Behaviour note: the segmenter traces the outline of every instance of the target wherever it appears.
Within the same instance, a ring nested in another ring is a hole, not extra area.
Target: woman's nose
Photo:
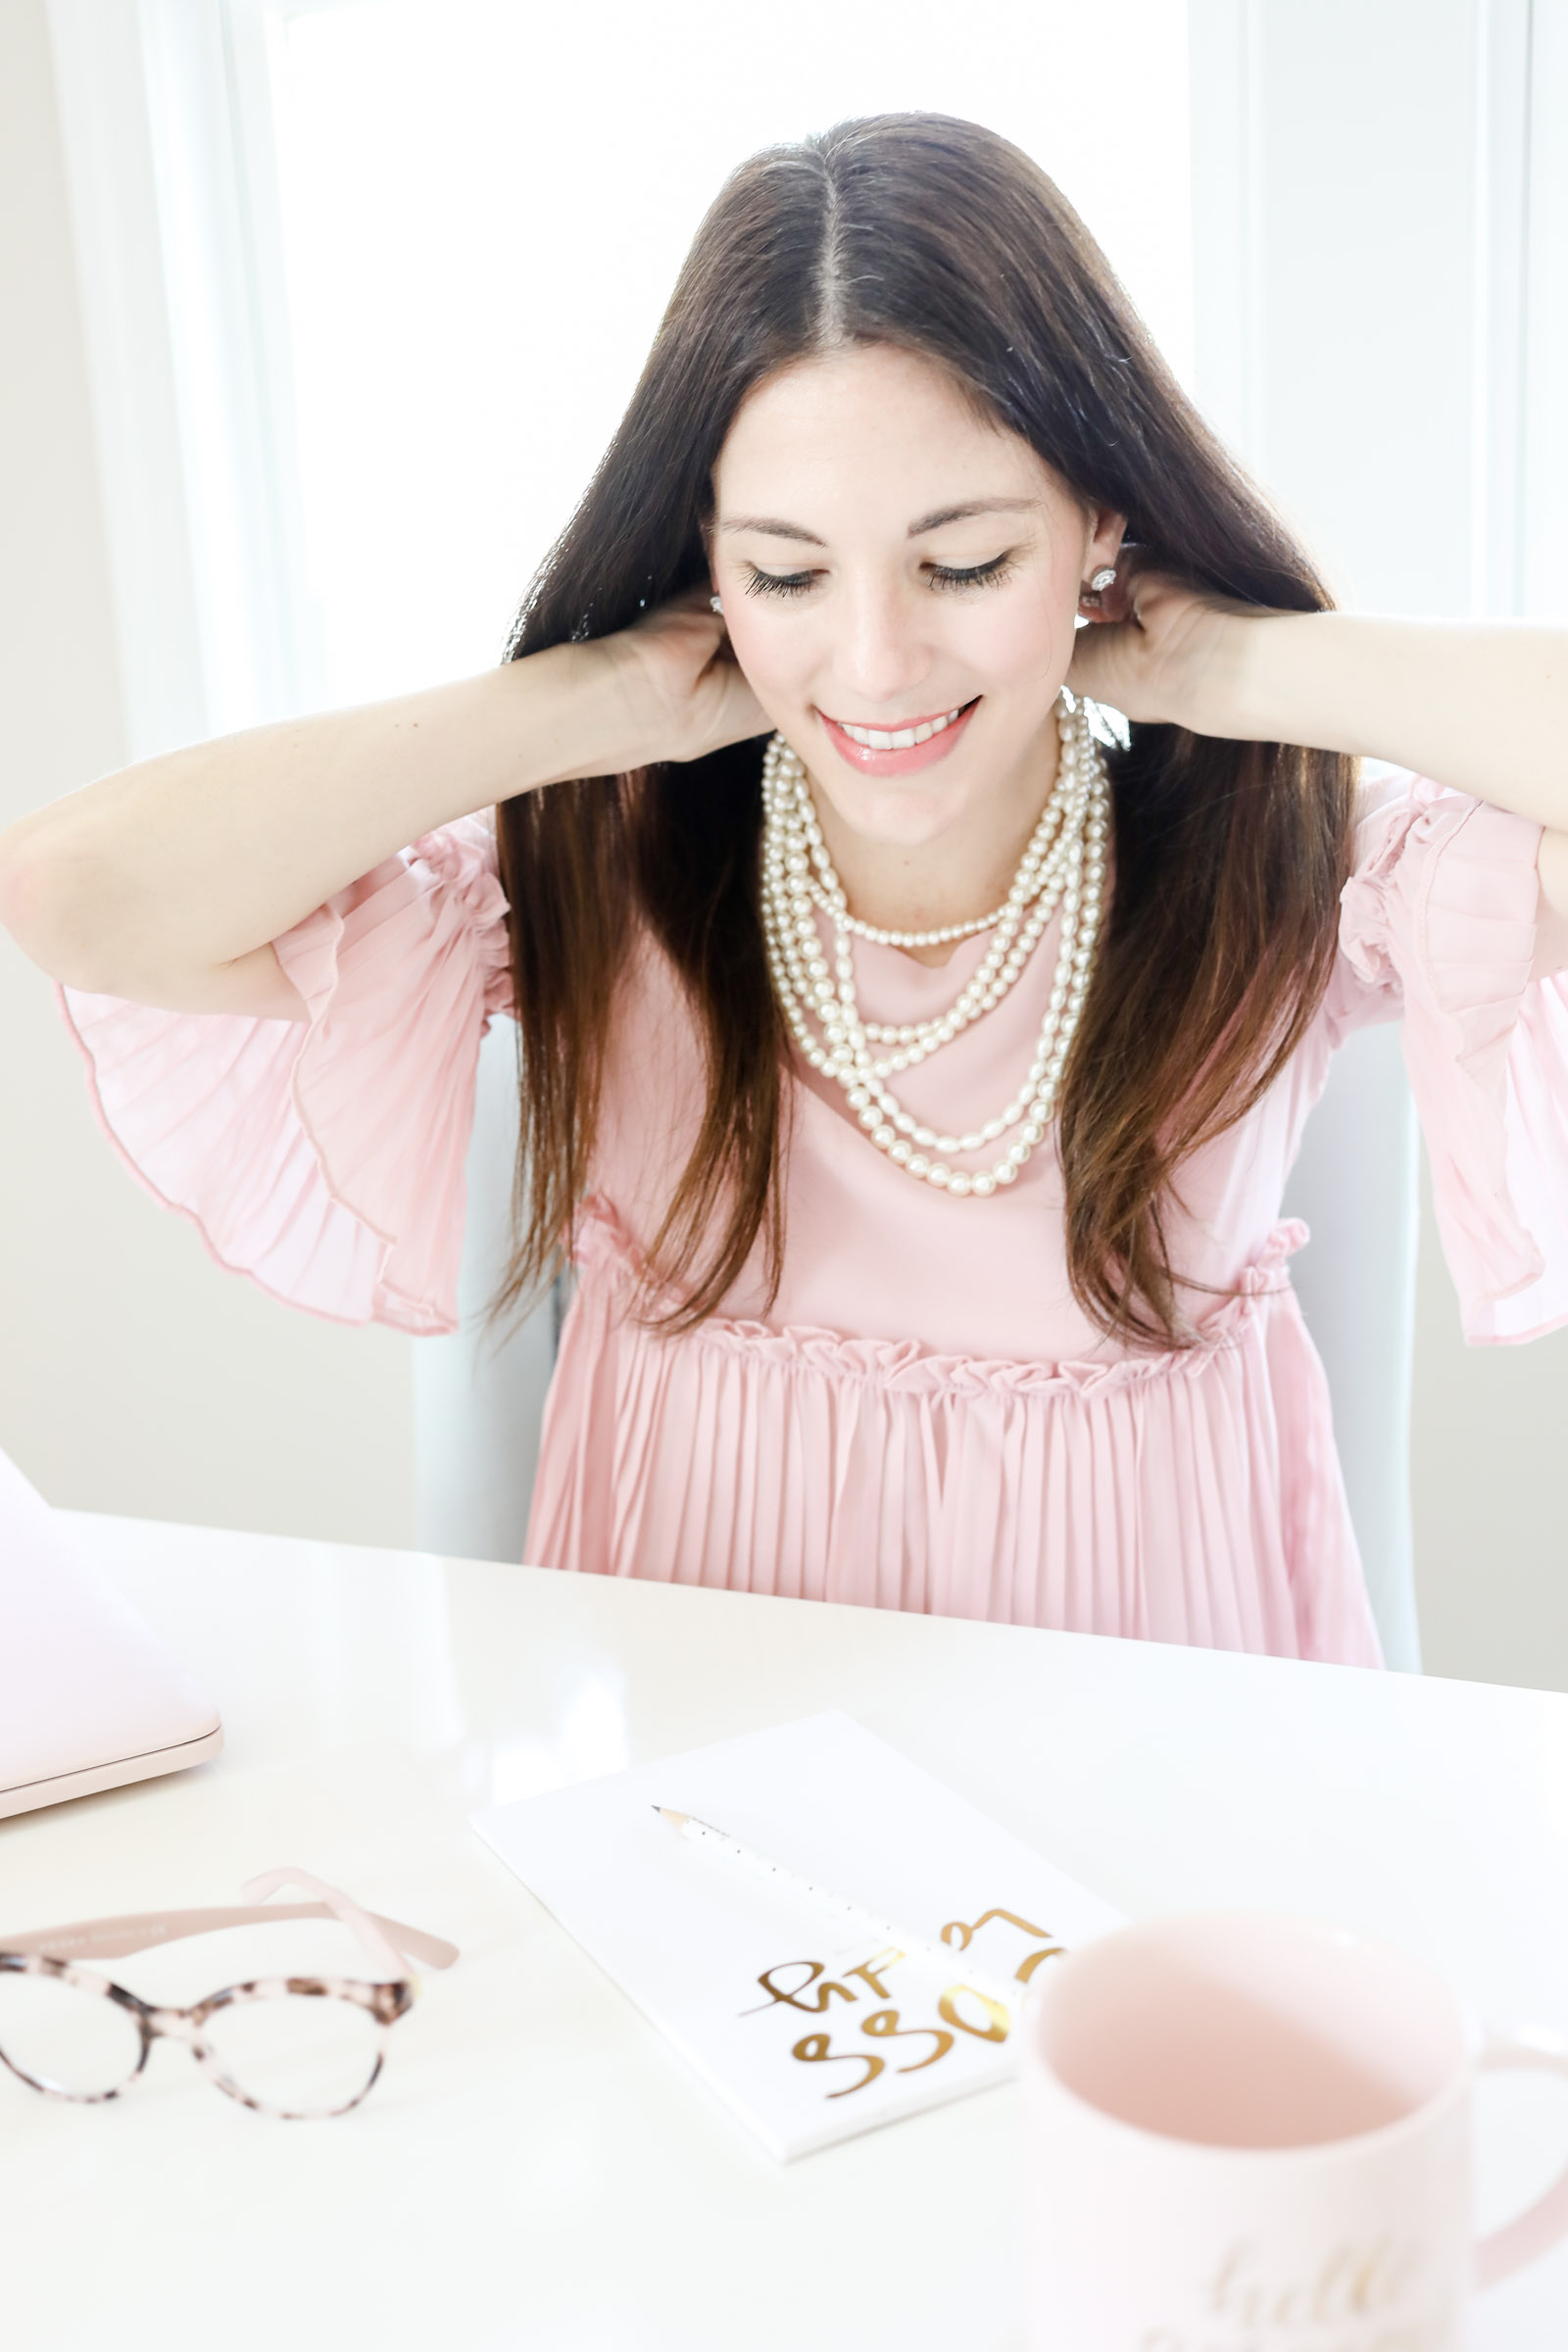
[[[869,587],[852,591],[841,609],[834,652],[834,668],[843,693],[857,699],[862,708],[829,714],[857,720],[910,715],[897,706],[925,680],[931,669],[930,648],[906,597],[896,590]]]

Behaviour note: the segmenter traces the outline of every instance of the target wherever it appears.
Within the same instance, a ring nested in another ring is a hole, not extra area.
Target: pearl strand
[[[966,987],[946,1015],[917,1024],[894,1026],[865,1022],[864,1034],[871,1043],[896,1045],[903,1050],[873,1065],[879,1078],[916,1064],[996,1004],[1019,976],[1067,885],[1066,857],[1074,834],[1073,816],[1081,814],[1081,794],[1071,792],[1072,764],[1064,760],[1068,798],[1049,805],[997,923],[997,938]],[[813,828],[813,855],[821,839],[813,811],[799,811],[798,823]],[[1059,826],[1057,841],[1044,858],[1037,856],[1043,837]],[[942,933],[905,934],[914,945],[936,944]],[[838,1042],[839,1022],[829,1013],[824,1023],[830,1043]],[[786,842],[798,851],[799,835],[786,811]],[[797,801],[807,790],[803,779],[797,783]],[[823,910],[837,915],[831,902]],[[839,929],[851,928],[840,918]],[[813,890],[813,903],[823,904]]]
[[[802,764],[781,737],[773,736],[764,755],[763,920],[770,968],[785,1018],[807,1061],[839,1083],[871,1141],[913,1177],[961,1197],[984,1197],[1012,1182],[1046,1134],[1087,991],[1102,897],[1109,798],[1103,767],[1083,710],[1056,708],[1061,750],[1057,778],[1002,909],[975,923],[921,933],[881,931],[853,917],[823,839]],[[1001,1112],[964,1136],[942,1134],[908,1114],[885,1083],[890,1075],[925,1059],[999,1003],[1020,974],[1056,906],[1061,908],[1061,938],[1053,985],[1036,1051],[1023,1084]],[[973,934],[994,927],[998,938],[949,1012],[928,1022],[894,1027],[861,1020],[856,992],[852,941],[857,934],[883,944],[924,946]],[[991,1168],[971,1174],[927,1156],[979,1151],[1017,1127],[1019,1137]],[[835,932],[833,978],[811,910],[825,911]],[[870,1047],[889,1042],[900,1050],[879,1059]],[[819,1045],[809,1025],[814,1018],[823,1034]]]
[[[920,931],[895,930],[872,925],[849,913],[840,889],[835,900],[820,880],[808,874],[807,887],[812,902],[850,932],[872,943],[904,949],[916,949],[960,942],[1004,922],[1018,887],[1002,906],[987,914],[965,922]],[[1020,882],[1033,863],[1043,858],[1061,812],[1059,781],[1047,805],[1018,871]],[[803,783],[797,782],[797,800],[803,799],[803,812],[815,817]],[[880,1034],[873,1025],[868,1025],[868,1035]]]

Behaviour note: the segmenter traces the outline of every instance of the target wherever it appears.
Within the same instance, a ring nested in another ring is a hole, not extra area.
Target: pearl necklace
[[[869,1139],[908,1175],[958,1197],[985,1197],[1012,1183],[1047,1132],[1084,1002],[1100,923],[1110,789],[1081,703],[1056,705],[1060,752],[1057,776],[1004,905],[988,916],[931,931],[904,932],[871,927],[853,916],[826,847],[801,760],[778,734],[770,738],[763,760],[762,911],[770,973],[789,1027],[808,1063],[839,1082]],[[1062,933],[1054,982],[1035,1054],[1022,1086],[1001,1112],[967,1135],[945,1135],[917,1121],[890,1091],[888,1078],[926,1059],[1000,1003],[1018,977],[1059,904]],[[852,937],[906,948],[945,944],[990,929],[996,934],[975,973],[944,1015],[915,1024],[886,1025],[862,1019],[856,990]],[[952,1169],[943,1155],[981,1151],[1016,1127],[1019,1137],[992,1167],[975,1173]],[[812,907],[825,911],[834,931],[834,978],[817,932]]]

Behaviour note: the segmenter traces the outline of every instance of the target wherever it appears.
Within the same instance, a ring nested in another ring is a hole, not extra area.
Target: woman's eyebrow
[[[1040,504],[1039,500],[1016,498],[994,498],[970,501],[935,510],[909,524],[907,534],[910,538],[926,534],[953,522],[988,514],[1036,511]]]
[[[1037,511],[1039,500],[1001,497],[968,501],[934,510],[908,524],[907,537],[922,536],[953,522],[989,514]],[[722,534],[755,532],[819,547],[828,544],[818,535],[791,521],[771,516],[744,515],[727,519],[718,526]]]
[[[750,531],[801,542],[819,547],[827,544],[819,536],[792,522],[775,517],[756,516],[739,516],[722,522],[719,526],[721,532],[727,534]]]

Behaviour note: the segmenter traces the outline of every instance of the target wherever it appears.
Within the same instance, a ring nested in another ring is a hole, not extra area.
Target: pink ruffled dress
[[[788,1166],[783,1286],[766,1311],[757,1267],[698,1329],[667,1339],[626,1314],[637,1268],[688,1149],[702,1094],[698,1046],[674,979],[651,944],[639,950],[617,1012],[594,1187],[576,1239],[577,1287],[549,1401],[526,1557],[558,1567],[1368,1665],[1380,1656],[1336,1456],[1326,1382],[1289,1283],[1288,1260],[1306,1233],[1279,1216],[1285,1182],[1337,1044],[1359,1025],[1402,1017],[1407,1064],[1429,1147],[1441,1232],[1472,1341],[1524,1340],[1568,1318],[1568,996],[1559,980],[1532,981],[1539,827],[1428,782],[1388,770],[1366,792],[1334,979],[1309,1034],[1264,1101],[1185,1169],[1173,1251],[1201,1325],[1202,1346],[1172,1353],[1132,1352],[1096,1331],[1073,1301],[1065,1276],[1060,1170],[1048,1144],[1009,1191],[960,1201],[913,1181],[870,1145],[833,1085],[802,1070]],[[310,1022],[163,1012],[110,998],[62,992],[105,1132],[145,1185],[196,1223],[214,1256],[281,1299],[342,1321],[377,1320],[417,1336],[454,1329],[475,1069],[481,1033],[511,1006],[504,912],[489,818],[474,816],[427,836],[334,897],[275,943]],[[1055,957],[1051,932],[998,1009],[903,1082],[909,1108],[944,1130],[979,1125],[1008,1095],[1031,1054]],[[889,948],[857,946],[861,1002],[872,1018],[913,1023],[945,1006],[984,952],[976,938],[935,971]]]

